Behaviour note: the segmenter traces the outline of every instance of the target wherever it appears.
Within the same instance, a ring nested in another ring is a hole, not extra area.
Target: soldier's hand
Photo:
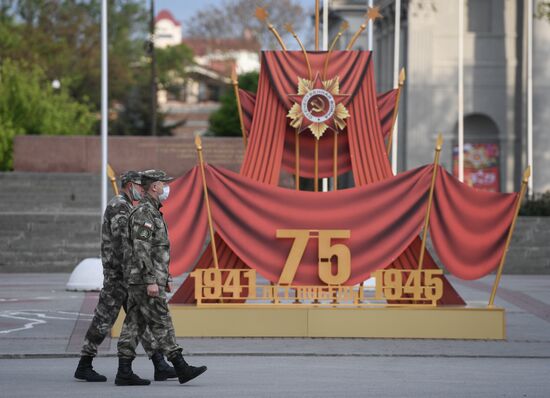
[[[159,288],[157,284],[155,283],[156,284],[151,284],[147,285],[147,295],[151,297],[158,297],[159,295]]]

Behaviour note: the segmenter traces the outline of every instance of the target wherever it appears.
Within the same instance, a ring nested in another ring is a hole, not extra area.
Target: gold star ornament
[[[382,16],[380,13],[380,7],[378,6],[374,7],[369,7],[367,13],[366,12],[367,21],[372,20],[374,21],[375,19],[382,18]]]

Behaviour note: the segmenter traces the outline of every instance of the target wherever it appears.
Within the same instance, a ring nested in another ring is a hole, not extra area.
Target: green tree
[[[185,44],[175,45],[164,48],[159,48],[155,49],[158,69],[158,81],[163,88],[168,89],[173,86],[181,87],[186,77],[186,70],[193,62],[193,51]]]
[[[39,65],[49,80],[59,79],[67,89],[69,94],[79,101],[91,103],[97,111],[100,106],[100,58],[100,38],[101,4],[100,0],[58,0],[54,1],[42,0],[20,0],[12,2],[8,0],[1,0],[5,5],[3,13],[4,18],[0,19],[0,59],[11,59]],[[109,95],[112,102],[123,106],[128,90],[142,80],[141,68],[147,62],[145,44],[148,34],[148,9],[146,0],[110,0],[108,4],[109,36]]]
[[[53,135],[64,134],[68,135],[77,134],[92,134],[96,118],[88,105],[76,102],[69,94],[66,88],[55,90],[42,69],[37,66],[6,60],[0,64],[0,170],[10,170],[13,165],[12,152],[14,136],[20,134],[37,134]]]
[[[150,80],[147,78],[137,82],[129,88],[123,100],[123,105],[118,114],[116,120],[112,121],[109,128],[117,135],[151,135],[152,116],[151,111],[151,89]],[[170,135],[171,129],[164,125],[164,119],[165,115],[161,112],[157,112],[156,127],[157,135]],[[142,68],[143,76],[149,76],[150,72],[149,68]]]
[[[209,131],[217,136],[241,136],[241,131],[236,99],[233,90],[228,91],[220,98],[221,106],[216,112],[212,113],[209,119]],[[256,93],[257,89],[258,81],[259,76],[257,72],[250,72],[239,76],[239,88]]]

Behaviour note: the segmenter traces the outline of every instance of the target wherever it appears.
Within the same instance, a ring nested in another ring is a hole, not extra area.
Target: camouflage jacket
[[[128,264],[127,276],[129,284],[151,284],[156,283],[160,286],[166,286],[171,279],[169,273],[168,268],[170,260],[170,244],[166,225],[162,214],[160,210],[161,205],[159,201],[153,198],[146,193],[145,196],[131,213],[129,219],[129,229],[132,252],[131,260]]]
[[[101,255],[105,277],[122,281],[124,270],[123,264],[130,259],[131,249],[129,242],[128,225],[128,218],[133,208],[132,202],[128,196],[123,193],[112,198],[109,202],[104,213],[102,226],[101,243]]]

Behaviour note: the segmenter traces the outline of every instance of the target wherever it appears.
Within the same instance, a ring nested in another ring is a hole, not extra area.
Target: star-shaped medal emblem
[[[350,116],[348,111],[342,103],[348,96],[347,94],[340,94],[339,81],[338,75],[332,79],[323,81],[318,72],[313,80],[298,78],[298,94],[289,94],[288,96],[294,103],[286,116],[291,119],[290,125],[301,132],[308,128],[318,140],[324,133],[329,128],[336,132],[343,130],[346,126],[345,119]]]

